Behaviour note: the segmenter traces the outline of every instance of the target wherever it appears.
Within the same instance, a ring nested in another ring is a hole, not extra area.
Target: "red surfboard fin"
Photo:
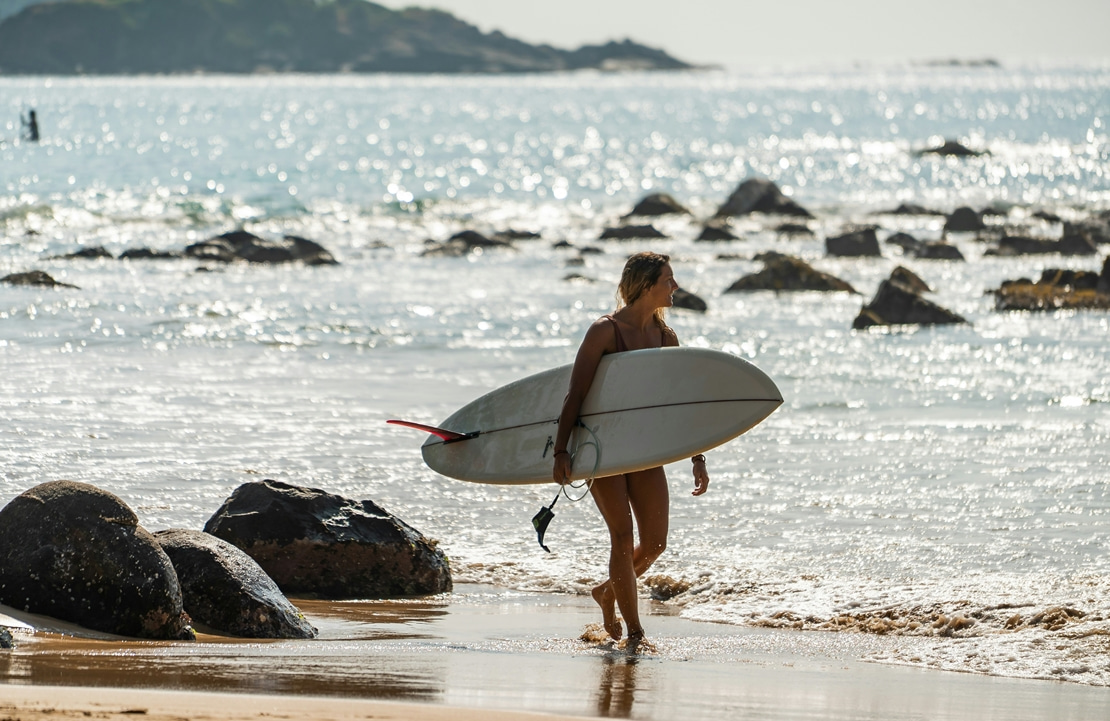
[[[387,420],[386,423],[419,430],[436,436],[448,443],[471,439],[478,436],[480,432],[473,432],[464,434],[424,424],[409,421],[399,420]]]

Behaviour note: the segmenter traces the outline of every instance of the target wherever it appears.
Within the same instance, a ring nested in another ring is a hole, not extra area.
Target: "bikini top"
[[[629,349],[622,335],[619,324],[611,314],[602,316],[611,322],[614,329],[616,344],[616,352],[627,352]],[[668,332],[673,335],[674,332],[669,327],[665,327],[663,331],[663,345],[666,346]]]

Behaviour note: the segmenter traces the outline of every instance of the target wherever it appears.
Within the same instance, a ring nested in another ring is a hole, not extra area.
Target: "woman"
[[[602,609],[604,629],[617,641],[621,638],[623,629],[616,615],[618,607],[628,628],[628,647],[634,647],[643,641],[644,632],[639,619],[636,579],[646,571],[665,549],[669,522],[669,500],[666,477],[662,466],[631,473],[594,479],[591,492],[608,528],[610,536],[609,578],[593,589],[592,596]],[[571,458],[566,446],[603,355],[625,351],[679,345],[675,332],[664,323],[664,309],[672,305],[672,295],[678,288],[667,255],[644,252],[631,256],[624,267],[618,290],[618,310],[595,321],[588,330],[575,359],[568,392],[560,417],[556,439],[553,477],[556,482],[566,484],[571,468]],[[708,489],[709,478],[703,455],[693,457],[694,495],[701,495]],[[639,544],[634,544],[634,520],[639,532]]]

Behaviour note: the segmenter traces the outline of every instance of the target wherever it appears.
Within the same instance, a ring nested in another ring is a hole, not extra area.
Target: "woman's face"
[[[648,291],[655,303],[655,307],[669,307],[673,305],[672,295],[679,287],[675,280],[672,267],[668,263],[664,265],[656,282]]]

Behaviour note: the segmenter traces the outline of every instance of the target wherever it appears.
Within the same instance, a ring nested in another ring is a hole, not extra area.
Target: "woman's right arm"
[[[589,328],[576,356],[571,375],[568,392],[559,419],[554,449],[553,479],[558,483],[567,483],[571,468],[571,459],[567,447],[572,432],[577,421],[582,404],[590,388],[598,366],[603,355],[614,350],[616,345],[615,334],[609,321],[603,319],[596,322]]]

